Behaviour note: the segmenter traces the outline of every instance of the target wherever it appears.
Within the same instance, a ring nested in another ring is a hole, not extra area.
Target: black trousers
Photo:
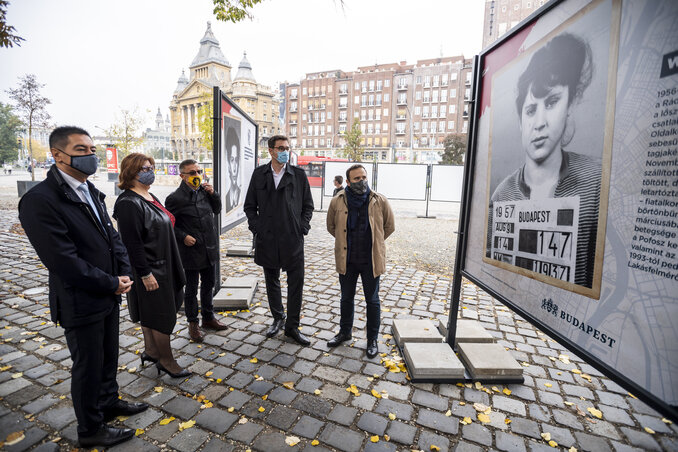
[[[216,264],[199,270],[185,270],[186,282],[184,299],[186,315],[189,322],[198,322],[198,303],[197,299],[198,287],[198,280],[200,277],[200,296],[201,312],[203,321],[209,321],[214,318],[213,307],[213,289],[215,284]]]
[[[115,306],[107,316],[96,322],[76,327],[65,328],[65,336],[72,360],[72,374],[71,391],[74,409],[78,423],[77,431],[80,436],[87,436],[95,434],[103,422],[103,415],[102,410],[113,405],[118,399],[118,385],[116,380],[118,361],[119,331],[119,306],[115,302]]]
[[[287,317],[285,327],[286,331],[294,330],[299,327],[304,279],[304,263],[302,259],[295,267],[287,269],[288,294],[287,295]],[[285,312],[282,302],[280,280],[280,268],[264,268],[267,294],[269,305],[273,318],[277,320],[285,318]]]

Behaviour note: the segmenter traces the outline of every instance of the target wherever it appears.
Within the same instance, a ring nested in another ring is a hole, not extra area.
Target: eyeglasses
[[[142,166],[141,168],[141,172],[150,172],[154,171],[155,167],[152,165],[150,166]]]
[[[192,176],[199,175],[203,174],[203,170],[201,169],[197,170],[193,170],[185,172],[182,172],[182,174],[187,174]]]
[[[280,146],[272,148],[280,152],[290,151],[290,147],[289,147]]]

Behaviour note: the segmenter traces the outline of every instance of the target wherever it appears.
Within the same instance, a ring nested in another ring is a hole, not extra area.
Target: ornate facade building
[[[483,48],[487,47],[494,42],[540,7],[549,1],[547,0],[485,0],[484,26],[483,33]]]
[[[257,83],[245,53],[240,63],[235,78],[231,78],[232,67],[220,49],[219,42],[214,35],[208,22],[206,31],[200,42],[200,49],[189,67],[189,77],[182,71],[170,103],[171,136],[170,141],[172,151],[176,159],[193,158],[200,161],[212,161],[212,150],[203,146],[200,124],[208,110],[206,106],[212,101],[212,89],[216,85],[259,125],[259,134],[260,142],[277,133],[281,133],[281,125],[279,121],[279,107],[280,101],[276,94],[270,87]]]

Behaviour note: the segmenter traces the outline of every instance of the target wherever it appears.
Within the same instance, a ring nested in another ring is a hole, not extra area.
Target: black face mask
[[[355,194],[358,195],[362,195],[366,193],[368,189],[368,184],[367,180],[360,180],[362,181],[351,183],[349,186],[350,190]]]
[[[71,155],[61,151],[62,152],[72,158],[69,166],[88,176],[93,174],[97,172],[98,164],[99,160],[97,154],[79,155]]]

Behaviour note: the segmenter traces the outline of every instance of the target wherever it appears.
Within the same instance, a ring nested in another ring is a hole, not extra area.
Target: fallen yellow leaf
[[[213,373],[212,371],[211,371],[207,371],[205,375],[208,377],[214,374]]]
[[[250,363],[257,363],[258,361],[259,360],[255,357],[256,358],[252,358],[250,361]]]
[[[11,375],[11,377],[12,379],[16,379],[22,377],[23,375],[23,373],[21,372],[17,372],[19,373],[15,373]]]
[[[265,410],[265,408],[260,406],[258,409],[259,412],[264,412]]]
[[[644,427],[644,429],[647,433],[651,434],[655,434],[655,431],[648,427]]]
[[[314,389],[314,394],[319,395],[321,394],[321,390],[317,389],[315,391]]]
[[[672,421],[666,418],[662,418],[661,420],[665,423],[670,425],[670,424],[674,423]]]
[[[506,425],[507,423],[507,425],[511,423],[512,421],[511,419],[507,418],[504,421]]]
[[[292,390],[294,386],[294,382],[290,381],[286,382],[284,382],[283,385],[286,388]]]
[[[578,452],[577,447],[576,449],[573,445],[569,450],[568,448],[568,452]]]
[[[389,413],[388,416],[390,420],[394,420],[396,419],[396,415],[392,413]]]
[[[541,437],[546,441],[550,441],[551,439],[551,434],[547,432],[543,433],[541,433]]]
[[[386,434],[384,434],[384,440],[386,441],[390,441],[390,436]]]
[[[291,447],[294,446],[300,442],[300,438],[299,438],[295,436],[288,436],[287,438],[286,436],[285,443],[287,444]]]
[[[373,443],[375,443],[379,442],[379,436],[377,435],[375,435],[370,437],[370,441]]]
[[[490,418],[488,415],[480,413],[477,417],[479,421],[483,423],[487,423],[491,422]]]
[[[380,399],[382,398],[381,394],[376,391],[377,390],[372,389],[371,392],[371,393],[375,398]]]
[[[267,400],[268,396],[269,395],[264,395],[263,397],[262,395],[262,400],[265,400],[263,401]]]
[[[501,391],[506,395],[511,395],[512,391],[506,388],[505,388]]]
[[[25,439],[25,435],[23,431],[18,431],[11,433],[7,436],[5,441],[4,444],[6,446],[11,446],[16,444],[24,440]]]
[[[317,446],[319,443],[319,441],[315,439],[311,442],[312,447],[313,446]]]
[[[135,436],[139,436],[143,434],[145,432],[144,429],[139,429],[138,427],[135,432]]]
[[[194,420],[190,420],[179,424],[179,430],[182,431],[186,429],[191,428],[195,425],[196,422]]]
[[[161,393],[163,391],[163,387],[154,387],[154,391],[157,393]]]
[[[558,443],[556,441],[552,440],[550,441],[548,441],[548,443],[551,447],[556,448],[558,447]]]
[[[465,425],[471,424],[472,423],[472,419],[469,417],[465,417],[459,422]]]
[[[435,445],[431,445],[430,448],[431,451],[438,452],[440,451],[440,448],[439,447]]]
[[[551,383],[544,383],[544,386],[549,388],[553,386],[552,385]]]
[[[447,410],[445,414],[446,417],[450,417],[452,413],[451,414],[451,410]]]
[[[587,410],[588,412],[594,416],[599,419],[602,419],[602,412],[599,410],[592,407],[588,407]]]
[[[174,417],[170,417],[168,418],[162,419],[159,423],[159,425],[166,425],[176,419]]]
[[[230,407],[226,410],[230,413],[234,411],[234,407]]]

